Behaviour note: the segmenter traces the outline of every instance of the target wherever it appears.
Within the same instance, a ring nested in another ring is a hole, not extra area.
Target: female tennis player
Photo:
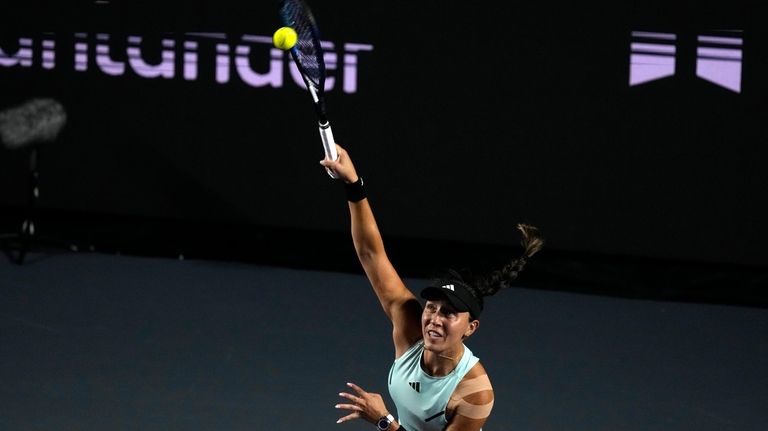
[[[388,384],[390,395],[396,406],[398,418],[394,418],[379,394],[368,392],[353,383],[346,383],[350,391],[338,394],[345,399],[335,407],[350,412],[339,419],[338,424],[355,419],[363,419],[374,424],[382,431],[479,431],[490,415],[494,401],[494,393],[486,369],[463,343],[480,327],[479,317],[483,309],[483,297],[492,295],[515,279],[529,257],[538,251],[543,244],[534,227],[518,225],[523,234],[524,256],[485,277],[471,277],[452,271],[422,290],[420,296],[427,301],[423,307],[413,293],[406,287],[388,258],[370,205],[366,197],[362,179],[358,176],[347,151],[337,145],[339,159],[323,160],[321,164],[335,173],[345,184],[351,219],[352,238],[360,262],[386,314],[392,322],[395,359],[389,374]]]

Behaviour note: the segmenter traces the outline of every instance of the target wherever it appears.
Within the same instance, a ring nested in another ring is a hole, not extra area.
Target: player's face
[[[445,300],[430,300],[426,302],[422,315],[422,329],[426,349],[442,350],[450,348],[454,348],[461,343],[464,338],[472,334],[476,328],[476,324],[470,321],[470,317],[468,312],[460,312],[456,310]]]

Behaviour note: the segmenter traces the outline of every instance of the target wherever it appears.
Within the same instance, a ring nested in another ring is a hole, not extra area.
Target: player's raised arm
[[[383,241],[370,205],[365,195],[361,178],[357,174],[349,155],[342,147],[337,146],[338,160],[323,160],[321,164],[335,173],[345,183],[351,219],[351,231],[354,244],[358,257],[384,311],[393,323],[393,337],[397,358],[422,337],[421,324],[421,306],[412,292],[408,290],[392,265],[386,253]]]

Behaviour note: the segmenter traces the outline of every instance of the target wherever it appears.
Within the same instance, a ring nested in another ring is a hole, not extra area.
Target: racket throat
[[[314,104],[319,123],[322,124],[328,123],[328,121],[325,114],[326,110],[325,105],[324,98],[320,97],[317,90],[314,86],[308,85],[307,87],[312,97]]]
[[[307,85],[307,87],[310,93],[315,104],[321,103],[321,100],[318,93],[317,89],[312,85]]]

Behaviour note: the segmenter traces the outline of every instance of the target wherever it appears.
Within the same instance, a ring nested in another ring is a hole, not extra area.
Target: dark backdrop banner
[[[768,41],[762,24],[766,9],[755,2],[600,8],[593,4],[559,7],[501,2],[480,7],[466,2],[316,2],[312,3],[326,44],[329,67],[328,109],[337,140],[349,150],[366,182],[384,232],[394,236],[505,245],[517,243],[516,222],[539,224],[555,250],[759,265],[768,261],[764,241],[768,236],[765,107],[768,85]],[[270,46],[271,33],[279,26],[276,1],[209,5],[193,2],[175,8],[114,2],[105,4],[19,6],[0,36],[0,110],[20,105],[37,96],[59,99],[68,113],[68,123],[58,141],[41,145],[42,206],[55,209],[340,232],[348,228],[340,189],[318,165],[322,150],[309,100],[286,55]],[[0,152],[0,204],[20,205],[24,157],[4,148]],[[651,79],[637,78],[650,69]]]

